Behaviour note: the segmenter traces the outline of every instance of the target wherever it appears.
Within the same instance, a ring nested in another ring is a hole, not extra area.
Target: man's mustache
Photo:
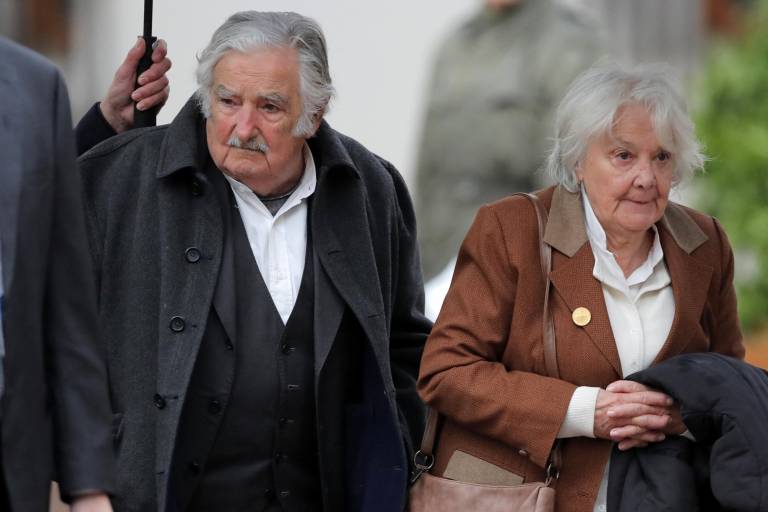
[[[227,141],[227,146],[254,151],[266,154],[269,150],[269,147],[262,137],[259,136],[251,138],[246,141],[241,141],[238,136],[233,134]]]

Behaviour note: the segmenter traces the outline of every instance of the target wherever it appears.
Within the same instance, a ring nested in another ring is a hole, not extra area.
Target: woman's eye
[[[669,152],[663,151],[665,152],[660,152],[657,156],[657,160],[661,161],[662,162],[667,161],[671,159],[671,155]]]
[[[616,154],[617,158],[621,160],[629,160],[631,156],[629,152],[625,151],[621,151]]]

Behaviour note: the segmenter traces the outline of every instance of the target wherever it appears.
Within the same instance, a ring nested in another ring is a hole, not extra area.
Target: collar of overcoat
[[[381,365],[386,359],[386,320],[368,216],[369,208],[360,173],[341,136],[323,121],[316,134],[307,141],[315,160],[317,172],[317,186],[310,204],[309,225],[314,251],[315,293],[315,370],[318,375],[329,353],[342,318],[345,304],[349,306],[361,324]],[[157,178],[162,179],[188,168],[200,169],[208,157],[203,120],[196,102],[192,97],[171,125],[164,139],[156,169]],[[234,317],[221,319],[230,337],[234,335]],[[212,228],[222,230],[219,223]]]
[[[601,284],[592,274],[595,261],[587,236],[582,200],[579,192],[573,193],[558,185],[553,193],[548,223],[545,230],[544,241],[553,248],[553,269],[550,275],[552,285],[571,311],[579,307],[585,307],[592,313],[592,319],[584,328],[589,337],[612,367],[618,377],[622,377],[621,366],[604,299]],[[670,275],[675,303],[675,313],[673,323],[666,341],[654,361],[659,361],[683,352],[699,319],[706,300],[712,268],[694,256],[695,250],[709,239],[681,205],[670,202],[657,225],[666,264]]]

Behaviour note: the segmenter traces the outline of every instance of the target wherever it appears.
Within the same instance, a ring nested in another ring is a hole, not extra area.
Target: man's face
[[[267,48],[246,52],[230,51],[219,60],[213,71],[213,84],[210,92],[211,114],[206,123],[206,130],[208,149],[215,164],[223,172],[245,184],[260,196],[273,195],[286,192],[301,178],[304,167],[302,149],[306,138],[294,136],[293,131],[302,113],[299,83],[299,64],[296,50],[291,48]]]

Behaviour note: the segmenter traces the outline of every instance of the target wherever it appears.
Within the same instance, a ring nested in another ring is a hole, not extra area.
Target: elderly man
[[[322,121],[333,92],[322,31],[314,21],[293,13],[241,12],[227,19],[198,58],[198,90],[170,125],[116,136],[81,157],[93,257],[97,267],[100,314],[107,336],[118,470],[117,511],[403,510],[411,448],[422,429],[422,407],[413,385],[429,323],[422,315],[423,295],[412,207],[402,178],[393,166]]]

